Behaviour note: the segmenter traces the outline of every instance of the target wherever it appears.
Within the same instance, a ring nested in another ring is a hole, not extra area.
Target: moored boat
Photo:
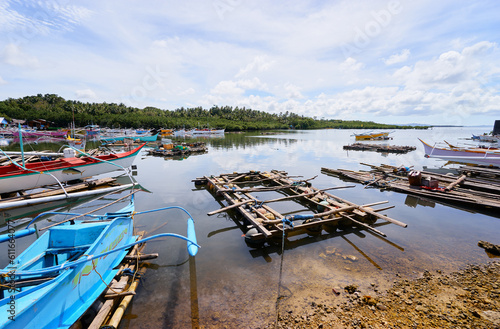
[[[194,135],[206,135],[219,134],[223,134],[225,133],[225,129],[210,129],[206,128],[208,129],[194,129],[190,132]]]
[[[116,268],[132,246],[151,240],[168,236],[180,238],[187,241],[187,249],[191,256],[196,255],[198,248],[194,228],[194,222],[189,212],[187,237],[170,233],[157,234],[140,240],[134,233],[133,219],[135,215],[179,207],[169,207],[135,213],[134,197],[132,193],[130,203],[119,211],[102,215],[61,213],[54,212],[42,214],[33,219],[32,223],[40,216],[52,214],[73,215],[72,218],[45,228],[46,232],[16,258],[4,269],[0,271],[0,311],[4,316],[0,317],[0,328],[70,328],[106,289],[119,270]],[[0,236],[0,243],[35,233],[37,229],[29,228],[31,222],[26,229]],[[114,202],[130,197],[127,195]]]
[[[424,146],[425,156],[429,158],[437,158],[449,161],[474,164],[490,166],[500,166],[500,149],[491,147],[465,147],[455,146],[447,143],[447,145],[442,147],[438,146],[433,146],[419,139]]]
[[[134,134],[132,135],[122,135],[105,137],[101,136],[100,140],[104,142],[111,142],[122,141],[126,139],[131,139],[135,142],[152,142],[157,140],[158,136],[158,134],[150,135],[142,135]]]
[[[386,140],[392,138],[390,137],[389,136],[390,132],[374,132],[370,131],[370,132],[356,134],[352,134],[355,136],[355,140]]]
[[[77,157],[74,149],[65,149],[66,157],[53,160],[29,163],[22,165],[13,161],[10,165],[0,166],[0,194],[23,190],[32,189],[38,187],[91,177],[96,175],[130,167],[138,154],[145,144],[143,144],[132,150],[116,154],[112,153],[93,157],[88,155]],[[5,151],[0,152],[6,155]]]

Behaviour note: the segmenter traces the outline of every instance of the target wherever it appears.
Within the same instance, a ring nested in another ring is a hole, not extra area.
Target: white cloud
[[[218,95],[228,95],[235,96],[242,95],[244,91],[244,89],[238,86],[238,83],[233,81],[220,81],[211,91],[211,93]]]
[[[89,89],[84,89],[82,90],[77,90],[75,94],[76,94],[76,98],[81,99],[96,99],[97,95],[96,94],[93,90]]]
[[[240,70],[236,75],[236,77],[240,77],[244,75],[246,75],[253,71],[260,72],[266,71],[270,69],[270,68],[274,63],[274,61],[267,59],[266,56],[256,56],[251,63],[250,63],[244,68],[240,69]]]
[[[7,84],[7,80],[6,82],[0,75],[0,85]]]
[[[360,63],[353,58],[352,57],[348,57],[344,62],[340,64],[340,69],[343,71],[357,71],[364,67],[363,63]]]
[[[410,50],[409,49],[405,49],[400,52],[402,53],[392,55],[386,60],[383,62],[387,65],[390,65],[404,62],[409,59],[410,54]]]
[[[380,0],[352,2],[291,2],[284,6],[271,2],[226,1],[232,7],[221,17],[210,2],[195,0],[189,3],[167,1],[150,4],[122,3],[115,0],[81,2],[77,5],[48,1],[24,2],[11,0],[0,3],[0,44],[7,45],[0,53],[0,71],[7,84],[2,85],[0,96],[5,98],[41,92],[57,93],[68,99],[75,97],[92,97],[93,101],[119,102],[138,107],[153,106],[165,109],[194,106],[209,107],[215,105],[243,106],[272,112],[289,111],[309,116],[344,119],[355,118],[361,113],[364,119],[384,121],[388,116],[425,115],[438,111],[452,113],[458,108],[464,113],[488,113],[491,117],[500,115],[498,105],[500,62],[495,31],[491,28],[498,20],[493,9],[500,9],[500,4],[457,3],[452,1],[434,2],[427,0],[400,3],[401,9],[382,22],[380,15],[389,11],[389,2]],[[369,27],[370,34],[366,44],[356,44],[356,31],[366,32]],[[342,51],[342,44],[357,46],[357,51],[347,57]]]
[[[20,47],[16,45],[11,43],[11,44],[6,45],[4,49],[3,48],[2,60],[6,63],[10,65],[21,67],[28,67],[30,68],[37,67],[39,63],[37,58],[26,53]]]

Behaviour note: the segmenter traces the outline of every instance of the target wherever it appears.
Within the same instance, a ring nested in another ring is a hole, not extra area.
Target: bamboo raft
[[[125,257],[120,266],[120,269],[115,278],[101,296],[79,320],[80,324],[84,326],[88,329],[97,329],[101,328],[114,329],[118,328],[128,306],[131,302],[141,278],[145,274],[147,267],[145,264],[141,264],[142,261],[157,258],[159,254],[142,254],[141,252],[144,248],[146,244],[140,244],[134,246],[131,250]],[[144,232],[140,232],[138,239],[143,238]]]
[[[420,172],[422,178],[419,185],[411,181],[417,172],[416,171],[400,170],[402,168],[384,165],[378,166],[365,164],[373,169],[369,171],[355,171],[343,169],[337,169],[321,168],[322,173],[329,174],[351,181],[355,181],[366,185],[365,188],[369,186],[384,189],[410,194],[445,203],[457,205],[463,208],[489,210],[496,210],[500,209],[500,184],[492,182],[470,178],[465,175],[444,175],[426,171]]]
[[[310,235],[320,234],[323,229],[328,232],[349,229],[355,226],[360,227],[381,236],[387,236],[373,226],[380,219],[406,228],[406,224],[381,214],[378,212],[392,208],[392,206],[374,210],[373,206],[387,203],[387,201],[376,202],[368,204],[359,205],[331,194],[325,191],[339,188],[354,187],[347,186],[319,189],[312,187],[309,181],[313,179],[301,180],[295,180],[285,172],[274,170],[270,172],[252,171],[245,173],[222,174],[218,176],[203,177],[194,179],[193,182],[198,185],[206,184],[211,193],[216,196],[222,196],[228,205],[222,208],[208,213],[209,216],[235,208],[241,216],[243,225],[239,225],[245,231],[245,241],[249,247],[258,248],[273,239],[306,233]],[[312,214],[304,215],[284,215],[270,207],[269,203],[285,201],[294,200],[313,207]],[[261,201],[251,193],[277,191],[288,195],[280,198]],[[267,186],[242,188],[244,184],[261,185],[265,182]]]
[[[368,151],[374,151],[384,153],[397,153],[401,154],[416,150],[416,147],[412,146],[407,146],[385,145],[371,144],[357,143],[352,144],[343,146],[344,151],[345,150]]]

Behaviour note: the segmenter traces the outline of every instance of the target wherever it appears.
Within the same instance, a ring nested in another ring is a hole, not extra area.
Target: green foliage
[[[95,124],[105,127],[140,128],[202,128],[206,127],[219,128],[224,128],[228,131],[281,129],[293,128],[298,129],[323,129],[327,128],[350,129],[394,129],[421,128],[425,129],[428,127],[414,127],[380,124],[371,122],[332,120],[319,120],[288,112],[275,114],[244,108],[225,106],[212,106],[209,110],[201,107],[187,108],[182,107],[172,111],[149,107],[142,109],[128,107],[124,104],[106,103],[84,103],[77,101],[67,100],[55,94],[39,94],[16,99],[10,98],[0,102],[0,113],[4,117],[28,120],[43,119],[54,122],[54,126],[69,127],[74,118],[75,126],[84,126],[88,124]]]

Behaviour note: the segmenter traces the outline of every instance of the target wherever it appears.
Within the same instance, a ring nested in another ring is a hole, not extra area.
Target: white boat
[[[223,134],[225,133],[225,129],[210,129],[206,128],[208,129],[196,129],[192,130],[192,134],[195,135],[206,135]]]
[[[112,153],[93,157],[87,156],[76,157],[74,149],[64,149],[66,157],[54,160],[29,163],[21,165],[14,161],[9,165],[0,166],[0,194],[31,189],[47,185],[51,185],[68,181],[85,178],[121,169],[130,167],[138,154],[145,144],[143,144],[131,151],[116,154]],[[5,152],[0,150],[4,155],[8,155]]]
[[[432,158],[437,158],[449,161],[481,165],[490,166],[500,166],[500,149],[491,147],[464,147],[456,146],[446,143],[446,146],[432,146],[419,139],[423,144],[425,152],[425,157]]]

